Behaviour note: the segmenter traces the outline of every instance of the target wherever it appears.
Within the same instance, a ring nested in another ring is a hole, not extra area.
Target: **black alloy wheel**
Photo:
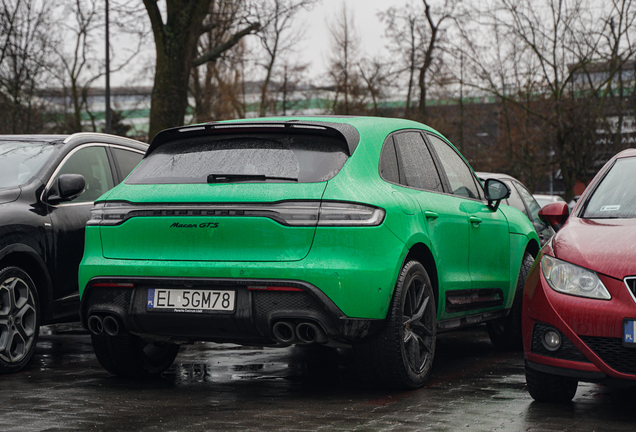
[[[25,271],[18,267],[6,267],[0,271],[0,373],[9,373],[19,371],[29,362],[33,355],[39,333],[39,300],[33,281]]]
[[[395,289],[385,328],[377,335],[355,346],[356,357],[360,366],[363,380],[374,386],[398,389],[414,389],[422,386],[430,374],[434,358],[436,342],[436,309],[433,291],[429,276],[425,269],[419,262],[411,261],[402,267]]]

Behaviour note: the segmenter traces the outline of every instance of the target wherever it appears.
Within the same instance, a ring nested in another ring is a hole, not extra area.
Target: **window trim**
[[[68,160],[73,155],[80,150],[91,147],[103,147],[106,153],[109,166],[111,169],[111,175],[113,182],[117,182],[115,176],[120,173],[113,171],[112,163],[115,163],[109,149],[113,147],[129,150],[142,154],[146,153],[145,152],[132,148],[114,144],[93,142],[95,143],[87,143],[79,145],[68,152],[57,165],[57,166],[49,178],[40,196],[40,201],[47,205],[55,208],[66,207],[73,207],[90,205],[94,205],[94,201],[78,202],[65,202],[57,204],[51,204],[46,199],[46,195],[51,188],[55,179],[63,166]]]
[[[380,151],[378,162],[378,174],[381,179],[387,183],[413,190],[442,194],[448,194],[447,191],[449,189],[448,182],[445,171],[440,171],[441,162],[439,160],[430,143],[426,138],[426,131],[418,129],[402,129],[391,132],[384,141]],[[403,133],[418,133],[422,138],[424,144],[428,150],[433,162],[436,171],[439,177],[442,188],[442,191],[419,188],[418,187],[406,185],[402,183],[396,183],[384,178],[381,174],[380,169],[382,153],[389,140],[391,140],[396,159],[398,174],[398,181],[400,181],[403,175],[399,164],[395,136]]]
[[[426,131],[422,131],[423,134],[436,164],[437,164],[442,168],[441,173],[442,180],[444,183],[445,194],[448,195],[469,200],[483,202],[485,201],[485,195],[483,187],[472,168],[461,153],[446,139],[440,135]],[[473,180],[473,182],[478,192],[479,196],[476,198],[472,198],[460,195],[454,194],[451,187],[445,168],[431,141],[429,140],[428,136],[433,136],[439,139],[450,147],[459,157],[469,170]]]

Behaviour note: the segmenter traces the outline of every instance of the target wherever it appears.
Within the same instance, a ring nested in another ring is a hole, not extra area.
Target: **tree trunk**
[[[157,6],[157,0],[143,0],[151,21],[156,47],[156,69],[152,95],[149,125],[149,139],[153,138],[160,130],[183,125],[188,104],[188,84],[198,39],[202,32],[202,22],[209,10],[211,0],[167,0],[167,19],[165,25]]]

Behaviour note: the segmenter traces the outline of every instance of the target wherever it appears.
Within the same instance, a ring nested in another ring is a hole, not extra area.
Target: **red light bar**
[[[272,291],[297,292],[301,291],[302,293],[303,289],[295,287],[281,286],[247,286],[247,289],[251,291]]]

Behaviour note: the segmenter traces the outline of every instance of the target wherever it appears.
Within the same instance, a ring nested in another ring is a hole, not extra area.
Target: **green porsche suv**
[[[363,377],[388,388],[418,388],[431,373],[437,333],[486,322],[492,342],[503,347],[521,347],[521,302],[523,283],[540,243],[531,223],[520,211],[498,203],[510,193],[506,185],[494,179],[481,184],[459,152],[442,136],[425,125],[407,120],[361,117],[316,117],[312,118],[274,118],[211,123],[166,130],[155,136],[144,158],[127,179],[97,201],[86,229],[85,251],[79,274],[82,322],[91,332],[95,354],[106,371],[126,377],[158,376],[172,364],[181,345],[201,341],[262,346],[313,344],[353,349]]]

